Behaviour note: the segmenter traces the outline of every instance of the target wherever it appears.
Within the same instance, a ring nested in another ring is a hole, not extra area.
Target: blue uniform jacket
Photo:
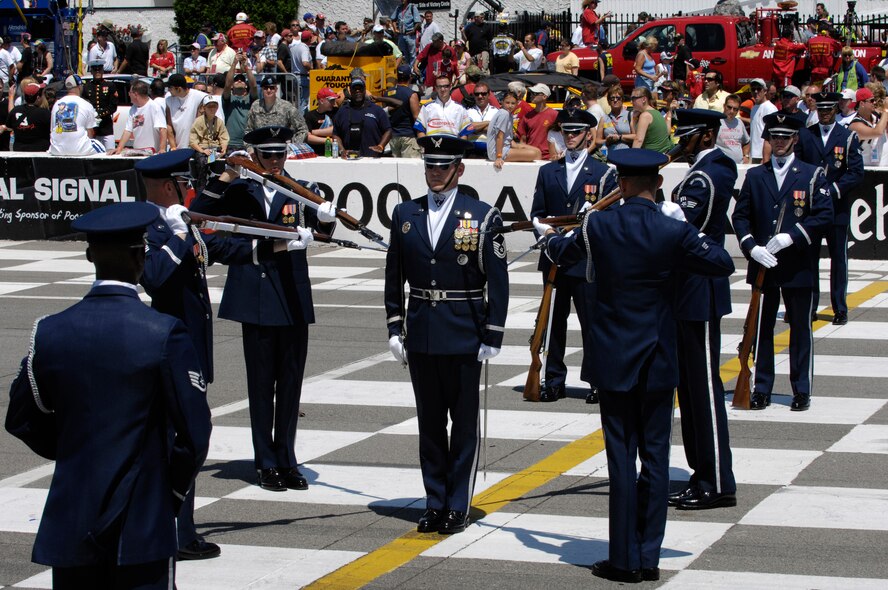
[[[616,170],[588,156],[569,194],[567,188],[567,174],[565,158],[546,164],[539,169],[531,210],[531,218],[536,217],[540,218],[576,214],[587,200],[593,204],[610,193],[618,187]],[[564,271],[564,275],[585,279],[585,265],[581,262]],[[545,255],[541,255],[538,267],[544,274],[548,273],[551,263]]]
[[[258,240],[252,264],[230,265],[218,317],[238,322],[267,326],[280,326],[315,323],[306,251],[272,253],[273,240]],[[294,227],[317,228],[324,233],[331,234],[333,224],[318,224],[314,210],[278,192],[274,195],[268,216],[266,215],[264,190],[258,183],[247,179],[239,179],[229,184],[216,180],[191,205],[192,211],[212,215],[229,215]]]
[[[796,159],[791,163],[782,187],[778,190],[772,164],[768,163],[749,169],[736,202],[732,220],[741,248],[747,258],[754,245],[765,246],[776,233],[787,233],[792,237],[793,245],[777,253],[778,265],[765,273],[765,284],[789,287],[813,287],[818,279],[817,260],[811,248],[819,248],[820,238],[833,219],[833,203],[823,170]],[[747,274],[747,283],[752,284],[761,265],[750,258]],[[787,204],[781,228],[776,227],[780,209],[783,203]]]
[[[801,130],[795,150],[796,156],[804,162],[824,169],[826,177],[833,199],[834,225],[848,225],[850,221],[851,192],[864,180],[864,167],[859,139],[856,133],[836,123],[830,132],[825,146],[822,141],[819,123]]]
[[[470,219],[479,221],[479,231],[503,225],[500,212],[489,205],[457,192],[447,221],[433,252],[428,231],[427,196],[397,205],[392,215],[391,238],[386,260],[385,285],[385,303],[389,336],[406,334],[406,347],[408,351],[439,355],[477,354],[481,343],[498,348],[502,346],[508,303],[508,279],[504,236],[480,233],[477,251],[456,250],[454,234],[461,220]],[[407,307],[405,332],[404,286],[405,280],[411,288],[466,291],[487,288],[486,300],[436,302],[410,297]]]
[[[683,180],[673,191],[672,200],[680,205],[688,222],[723,247],[728,224],[727,212],[733,195],[733,189],[738,176],[735,162],[716,147],[693,164]],[[721,317],[731,312],[730,280],[726,277],[710,277],[680,272],[678,284],[676,315],[677,319],[695,321],[707,321],[713,313],[715,317]]]
[[[208,255],[207,265],[217,262],[228,264],[248,264],[252,263],[253,249],[251,241],[236,239],[228,239],[212,234],[203,234],[202,238],[206,246],[206,253],[201,254],[199,245],[190,228],[184,240],[175,235],[161,218],[148,227],[146,262],[140,282],[151,299],[153,308],[180,319],[185,323],[195,348],[205,380],[211,384],[214,378],[212,345],[212,310],[203,267],[196,256]]]
[[[732,259],[725,250],[707,237],[699,237],[695,226],[663,216],[654,203],[644,198],[630,197],[620,207],[588,215],[581,230],[548,240],[547,253],[559,266],[574,264],[585,256],[589,259],[598,286],[594,312],[590,314],[589,337],[605,352],[591,356],[590,362],[598,387],[607,391],[630,391],[641,383],[647,391],[660,391],[675,388],[678,382],[676,331],[673,306],[676,271],[680,270],[713,276],[730,276],[734,269]]]
[[[33,337],[33,382],[29,378],[27,357],[12,388],[6,428],[42,456],[57,463],[33,550],[33,562],[58,567],[93,565],[114,558],[119,566],[162,560],[176,554],[175,518],[179,502],[191,486],[208,450],[211,426],[205,394],[206,386],[190,339],[181,321],[145,306],[134,290],[123,286],[95,286],[80,302],[62,312],[40,320]],[[38,399],[52,413],[43,413],[37,403]]]

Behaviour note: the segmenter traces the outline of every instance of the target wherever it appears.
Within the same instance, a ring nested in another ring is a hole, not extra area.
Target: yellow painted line
[[[847,303],[849,312],[864,303],[888,290],[888,281],[874,281],[863,288],[847,296]],[[739,358],[735,357],[720,367],[720,374],[723,382],[727,382],[739,376],[740,364]],[[775,355],[788,347],[790,330],[787,329],[775,335],[774,344]],[[831,321],[819,319],[811,325],[814,332],[825,326],[830,325]],[[817,316],[824,315],[820,311]]]
[[[483,511],[485,515],[499,510],[554,479],[600,452],[604,449],[603,433],[600,429],[582,438],[570,443],[533,465],[507,478],[473,497],[471,504],[473,509]],[[421,534],[413,530],[304,587],[309,590],[353,590],[364,586],[407,563],[448,537],[437,534]],[[888,281],[878,281],[848,296],[849,310],[888,290]],[[739,362],[736,357],[720,366],[721,375],[725,382],[738,376]],[[788,347],[789,329],[775,335],[775,353]],[[814,323],[815,330],[829,324],[824,319]]]

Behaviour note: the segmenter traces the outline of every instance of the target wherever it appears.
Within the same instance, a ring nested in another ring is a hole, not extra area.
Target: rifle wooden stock
[[[298,232],[292,227],[236,217],[234,216],[212,216],[194,212],[188,211],[183,213],[183,217],[187,222],[191,222],[199,226],[203,224],[212,223],[220,223],[233,225],[234,229],[230,233],[243,233],[237,231],[238,226],[253,228],[261,230],[268,230],[275,233],[284,232],[298,235]],[[312,231],[314,240],[325,243],[334,243],[342,245],[352,243],[344,240],[338,240],[327,234]],[[250,235],[257,235],[252,231]],[[273,236],[269,235],[269,237],[279,237]]]
[[[544,342],[547,324],[548,325],[555,280],[557,272],[557,266],[553,263],[547,276],[540,306],[536,318],[535,329],[530,341],[531,361],[523,393],[523,398],[528,401],[538,402],[540,397],[542,364],[540,353]]]
[[[762,266],[757,273],[753,284],[751,298],[744,325],[743,337],[738,349],[738,358],[740,365],[739,373],[736,381],[732,403],[733,408],[750,410],[750,396],[752,391],[751,372],[749,362],[756,339],[762,291],[766,269]]]

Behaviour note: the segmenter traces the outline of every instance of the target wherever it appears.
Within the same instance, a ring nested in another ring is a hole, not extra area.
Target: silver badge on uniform
[[[410,222],[404,222],[402,226],[401,230],[403,234],[407,234],[410,230],[411,226]]]
[[[465,254],[460,254],[457,258],[457,262],[458,264],[463,266],[467,264],[468,262],[468,256]]]

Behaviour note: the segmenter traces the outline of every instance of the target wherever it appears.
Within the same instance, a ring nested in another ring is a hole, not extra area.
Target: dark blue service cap
[[[708,129],[716,130],[719,129],[721,120],[726,118],[723,113],[705,109],[677,109],[675,112],[676,118],[673,120],[677,127],[674,133],[675,137],[682,137],[704,131]]]
[[[186,148],[172,151],[151,156],[137,162],[134,167],[144,178],[168,178],[172,176],[185,176],[190,175],[189,164],[194,154],[194,150],[190,148]]]
[[[450,162],[461,159],[467,150],[472,149],[472,143],[452,135],[446,134],[432,134],[417,139],[418,143],[423,150],[423,157],[427,160],[431,160],[442,163]]]
[[[79,217],[71,223],[71,227],[74,231],[85,232],[89,242],[127,243],[136,244],[140,243],[146,227],[159,217],[159,209],[154,205],[144,202],[128,202],[108,205],[93,210]]]
[[[763,135],[766,139],[772,135],[779,136],[791,136],[797,134],[804,126],[804,122],[800,119],[787,114],[777,112],[768,115],[763,118],[764,128]]]
[[[829,109],[837,106],[842,97],[842,93],[832,92],[826,92],[822,91],[811,96],[815,100],[817,109]]]
[[[616,166],[619,175],[624,177],[637,176],[656,176],[659,172],[660,167],[666,164],[670,160],[665,154],[648,149],[632,148],[626,149],[614,150],[609,150],[607,158],[608,162]]]
[[[257,150],[268,153],[285,153],[287,150],[287,143],[293,136],[293,132],[290,128],[282,126],[270,126],[257,129],[246,134],[243,139],[245,143],[253,145]]]
[[[561,126],[562,130],[578,130],[596,126],[598,122],[596,117],[591,112],[576,108],[567,108],[559,111],[556,120]]]

